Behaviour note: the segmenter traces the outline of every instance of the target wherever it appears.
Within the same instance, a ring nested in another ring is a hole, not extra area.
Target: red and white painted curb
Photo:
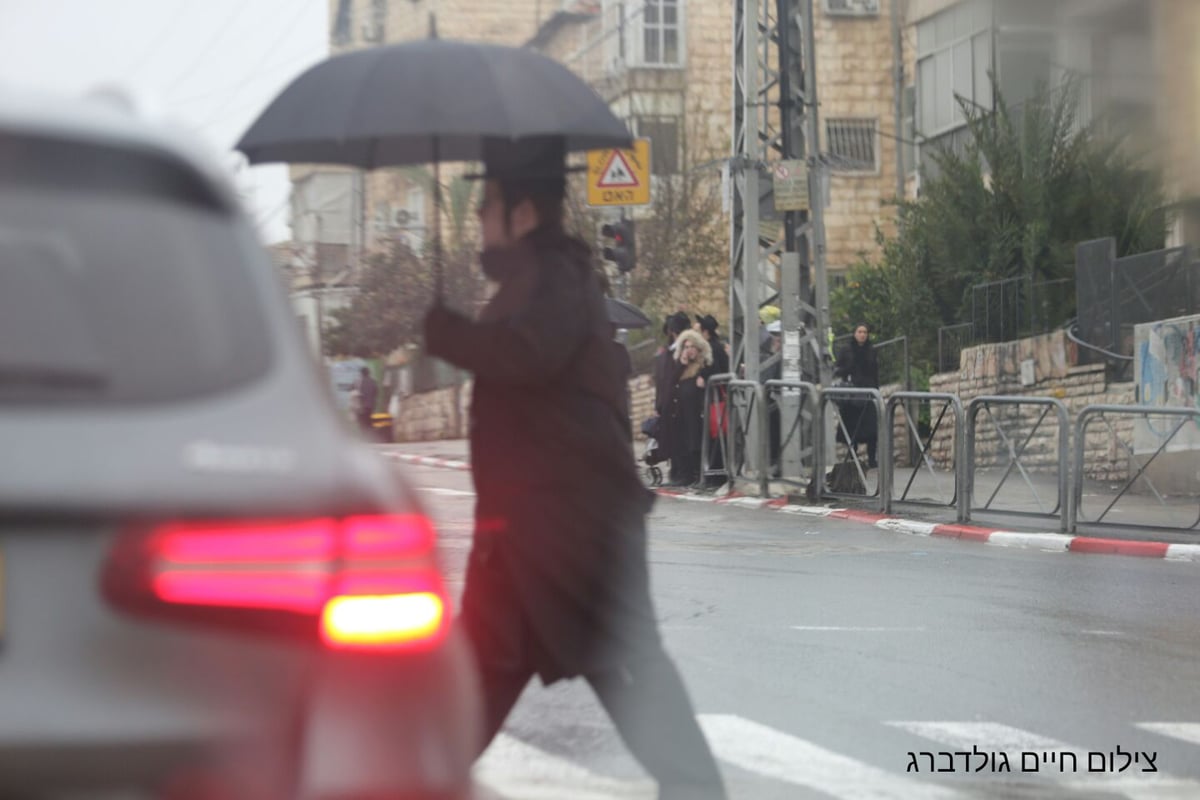
[[[462,471],[470,471],[470,464],[465,461],[421,456],[384,451],[382,455],[387,458],[411,465]]]
[[[776,511],[822,518],[849,520],[911,535],[944,537],[993,545],[1035,549],[1051,552],[1064,552],[1124,555],[1200,563],[1200,544],[1172,544],[1164,542],[1120,540],[1051,533],[1038,533],[1011,531],[958,524],[933,523],[909,520],[869,511],[794,504],[783,498],[767,499],[733,494],[719,497],[687,494],[660,488],[658,494],[669,498]]]
[[[660,496],[675,500],[769,510],[796,515],[853,521],[882,529],[911,535],[950,538],[999,546],[1015,547],[1052,552],[1123,555],[1200,563],[1200,544],[1173,544],[1164,542],[1109,539],[1054,533],[1038,533],[1011,531],[967,525],[921,522],[863,510],[793,504],[787,498],[766,499],[733,493],[722,496],[697,494],[660,488],[655,491]],[[384,452],[385,457],[408,464],[447,469],[469,471],[469,462]]]

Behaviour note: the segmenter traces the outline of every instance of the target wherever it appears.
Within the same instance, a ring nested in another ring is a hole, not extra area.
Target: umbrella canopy
[[[336,163],[367,169],[394,165],[482,160],[486,139],[516,140],[538,137],[562,137],[566,152],[631,145],[630,133],[592,88],[558,62],[526,49],[430,39],[352,52],[327,59],[299,76],[261,113],[236,146],[251,162]]]
[[[637,329],[647,327],[652,324],[650,319],[643,311],[633,304],[618,299],[607,297],[607,310],[609,321],[618,328],[629,329]]]

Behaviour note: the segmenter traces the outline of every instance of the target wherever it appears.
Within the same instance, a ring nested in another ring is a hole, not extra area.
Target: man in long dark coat
[[[425,321],[427,351],[475,374],[471,419],[472,468],[477,492],[476,527],[460,617],[477,655],[486,708],[484,750],[535,673],[546,683],[581,675],[587,679],[634,755],[660,784],[660,798],[725,798],[723,784],[679,674],[662,647],[650,594],[644,521],[654,496],[642,486],[622,420],[622,369],[611,346],[605,305],[588,247],[562,231],[565,184],[562,147],[491,146],[480,218],[484,248],[481,265],[500,288],[476,322],[437,305]]]

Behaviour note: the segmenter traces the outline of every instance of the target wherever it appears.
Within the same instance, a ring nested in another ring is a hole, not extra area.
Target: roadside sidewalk
[[[765,499],[738,494],[718,495],[661,488],[656,491],[662,497],[677,501],[709,503],[804,516],[852,521],[899,533],[921,536],[935,536],[999,546],[1018,547],[1046,552],[1124,555],[1200,563],[1200,533],[1167,533],[1156,539],[1142,538],[1155,532],[1136,532],[1136,537],[1116,538],[1064,534],[1046,531],[1046,527],[1058,525],[1052,518],[1027,520],[1043,530],[1015,530],[910,519],[858,509],[796,503],[786,498]],[[469,470],[468,444],[464,439],[376,446],[381,455],[397,462],[421,466],[465,471]],[[1143,513],[1134,512],[1139,520],[1154,521],[1147,508]]]

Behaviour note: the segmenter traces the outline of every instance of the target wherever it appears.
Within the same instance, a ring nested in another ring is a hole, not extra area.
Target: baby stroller
[[[658,465],[668,460],[668,456],[658,442],[660,417],[655,416],[644,421],[641,427],[642,432],[647,438],[641,461],[646,465],[646,472],[650,485],[656,487],[662,484],[663,475],[661,469]]]

